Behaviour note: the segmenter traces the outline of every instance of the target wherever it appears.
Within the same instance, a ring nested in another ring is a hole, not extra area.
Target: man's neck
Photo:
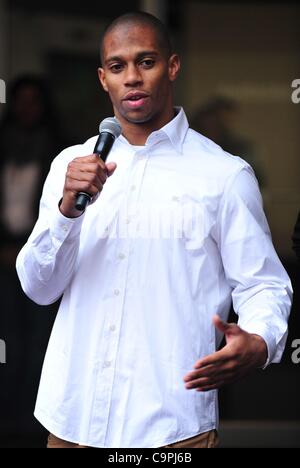
[[[159,120],[155,122],[136,123],[132,123],[122,119],[120,123],[122,127],[122,133],[123,135],[131,145],[138,146],[142,146],[146,144],[147,139],[152,132],[160,129],[163,127],[173,119],[175,115],[174,109],[172,108],[169,113]]]

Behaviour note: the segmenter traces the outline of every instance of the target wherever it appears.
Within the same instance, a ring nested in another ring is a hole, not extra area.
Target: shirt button
[[[135,191],[136,190],[136,186],[134,185],[131,186],[131,191]]]
[[[111,361],[105,361],[104,363],[104,367],[105,367],[107,368],[111,366]]]
[[[178,196],[174,196],[173,195],[172,200],[178,202],[179,201],[179,197]]]
[[[117,296],[120,294],[120,291],[117,289],[114,290],[114,295]]]
[[[110,325],[110,328],[109,328],[111,332],[114,332],[116,330],[116,326],[114,325]]]
[[[67,225],[63,225],[62,228],[63,231],[66,232],[68,231],[68,226]]]
[[[126,224],[130,224],[130,220],[131,222],[130,218],[128,218],[125,220]]]
[[[126,256],[122,253],[121,252],[118,256],[118,257],[120,260],[125,259]]]

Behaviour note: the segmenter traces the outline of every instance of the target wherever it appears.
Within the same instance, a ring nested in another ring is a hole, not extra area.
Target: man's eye
[[[144,59],[141,63],[141,65],[147,68],[151,68],[155,63],[156,62],[152,59]]]
[[[121,71],[122,67],[122,65],[120,64],[114,64],[110,66],[110,70],[113,72],[116,72]]]

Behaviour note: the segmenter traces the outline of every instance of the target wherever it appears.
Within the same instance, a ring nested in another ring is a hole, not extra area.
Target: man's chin
[[[152,115],[147,114],[147,115],[136,112],[134,113],[127,113],[123,116],[128,122],[136,124],[144,124],[150,122],[152,118]]]

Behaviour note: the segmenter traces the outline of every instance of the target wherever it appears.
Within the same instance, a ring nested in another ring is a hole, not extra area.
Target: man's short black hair
[[[123,25],[127,26],[142,25],[152,28],[155,32],[157,36],[158,42],[166,58],[170,57],[172,53],[172,48],[170,39],[168,31],[165,25],[157,18],[153,15],[142,11],[137,11],[124,14],[118,17],[110,23],[104,32],[101,40],[100,51],[101,61],[103,65],[103,46],[105,38],[108,34],[116,28]]]

